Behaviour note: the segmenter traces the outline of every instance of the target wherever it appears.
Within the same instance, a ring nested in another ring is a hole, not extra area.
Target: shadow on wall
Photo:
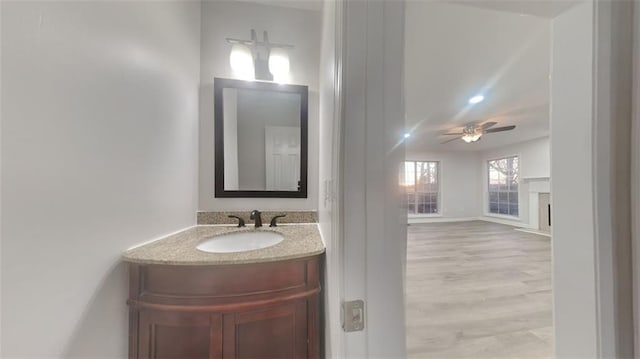
[[[106,358],[112,356],[102,353],[96,353],[96,348],[104,348],[106,342],[113,346],[111,353],[119,352],[118,358],[126,358],[128,354],[128,309],[125,301],[128,296],[128,264],[119,261],[109,268],[106,275],[99,283],[91,299],[85,307],[73,333],[62,353],[62,358]]]

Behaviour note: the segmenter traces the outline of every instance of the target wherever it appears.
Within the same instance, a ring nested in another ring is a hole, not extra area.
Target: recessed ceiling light
[[[482,95],[477,95],[470,98],[468,102],[471,104],[476,104],[483,101],[484,100],[484,96]]]
[[[409,133],[405,133],[404,136],[404,138],[408,138],[412,135]]]

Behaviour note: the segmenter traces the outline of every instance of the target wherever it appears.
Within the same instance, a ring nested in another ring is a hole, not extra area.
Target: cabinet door
[[[139,317],[138,358],[165,359],[218,359],[222,358],[222,318],[221,314],[177,312],[141,311]]]
[[[224,319],[224,338],[223,357],[227,359],[236,358],[240,359],[259,358],[263,359],[300,358],[307,358],[307,341],[308,337],[307,316],[307,300],[299,300],[287,304],[250,311],[225,314]]]

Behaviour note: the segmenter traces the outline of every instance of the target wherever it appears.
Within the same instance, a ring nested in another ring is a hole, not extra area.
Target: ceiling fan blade
[[[459,139],[459,137],[455,137],[455,138],[450,139],[443,142],[440,143],[443,144],[451,142]]]
[[[506,126],[502,127],[494,128],[486,130],[485,129],[485,133],[492,133],[506,131],[512,130],[516,128],[516,126],[514,125],[509,125],[511,126]]]
[[[486,122],[480,126],[481,128],[485,130],[497,124],[497,122]]]
[[[452,135],[461,136],[465,133],[461,132],[458,132],[454,133],[445,133],[440,135]]]

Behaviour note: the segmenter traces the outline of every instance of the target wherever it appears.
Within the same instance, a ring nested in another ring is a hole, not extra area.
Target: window
[[[512,156],[488,161],[488,187],[489,213],[512,216],[519,216],[518,199],[518,188],[519,176],[518,174],[519,160],[517,156]]]
[[[400,186],[406,190],[406,197],[405,208],[407,208],[409,214],[439,214],[439,162],[432,162],[406,161],[400,172]]]

